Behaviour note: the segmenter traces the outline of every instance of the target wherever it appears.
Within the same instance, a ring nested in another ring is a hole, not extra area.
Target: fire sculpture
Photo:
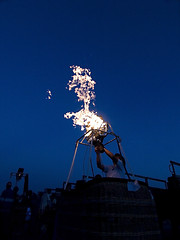
[[[91,78],[91,73],[89,69],[84,69],[79,66],[71,66],[74,74],[72,77],[72,80],[69,80],[68,85],[69,91],[74,88],[74,91],[77,95],[79,101],[83,101],[84,105],[83,103],[81,110],[77,112],[68,112],[63,116],[67,119],[73,118],[73,126],[77,125],[81,126],[81,130],[85,132],[81,138],[76,141],[76,146],[73,159],[68,177],[65,187],[65,189],[67,185],[72,171],[77,150],[79,144],[82,144],[88,146],[90,150],[90,154],[91,155],[92,148],[93,144],[95,146],[102,143],[105,145],[115,140],[117,141],[118,147],[120,154],[122,149],[120,144],[121,140],[117,135],[115,135],[110,124],[104,121],[102,117],[98,116],[94,111],[90,111],[89,107],[91,102],[91,101],[95,100],[94,84],[95,86],[96,82]],[[91,159],[91,156],[90,157],[90,161],[93,177],[94,175]],[[106,136],[106,143],[102,142]],[[94,102],[91,104],[95,105]]]

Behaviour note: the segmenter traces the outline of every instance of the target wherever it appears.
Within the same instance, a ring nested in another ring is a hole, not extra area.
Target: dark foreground
[[[50,203],[45,203],[44,208],[42,201],[42,194],[38,195],[33,194],[29,197],[17,201],[11,202],[5,204],[1,198],[0,205],[0,239],[5,240],[68,240],[74,238],[79,240],[83,239],[100,240],[112,239],[117,240],[121,239],[126,240],[132,239],[133,240],[154,240],[158,239],[163,240],[180,240],[180,190],[174,182],[178,179],[172,176],[168,189],[150,188],[144,183],[140,183],[141,187],[136,191],[128,191],[127,186],[127,180],[107,179],[103,178],[99,179],[95,179],[88,182],[80,181],[73,187],[71,186],[65,191],[61,189],[51,191]],[[27,211],[30,207],[30,213]]]

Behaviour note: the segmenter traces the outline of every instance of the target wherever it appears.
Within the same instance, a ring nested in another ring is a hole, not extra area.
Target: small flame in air
[[[48,88],[47,93],[47,98],[49,101],[52,97],[52,93]]]
[[[72,77],[73,79],[68,81],[69,91],[73,89],[74,87],[74,91],[77,95],[78,99],[78,101],[83,101],[84,103],[81,110],[75,113],[73,112],[69,112],[64,115],[65,118],[70,119],[72,116],[73,122],[73,126],[80,125],[82,132],[85,128],[87,132],[94,129],[104,131],[106,127],[106,122],[104,122],[102,118],[97,115],[94,111],[90,111],[89,108],[90,102],[95,99],[94,85],[97,83],[91,78],[91,73],[89,69],[84,69],[79,66],[71,66],[70,68],[74,69],[73,70],[74,75]],[[91,134],[91,132],[89,132],[86,136]]]

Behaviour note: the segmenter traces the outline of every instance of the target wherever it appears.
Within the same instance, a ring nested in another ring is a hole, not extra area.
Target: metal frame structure
[[[112,142],[116,141],[118,147],[119,153],[123,155],[130,171],[130,174],[127,170],[126,166],[124,166],[126,174],[128,178],[129,179],[134,180],[138,178],[144,179],[145,183],[149,186],[149,184],[148,180],[151,180],[164,183],[165,185],[166,190],[167,188],[167,182],[164,180],[148,177],[143,176],[134,174],[129,164],[122,147],[121,144],[121,138],[113,132],[111,125],[107,122],[107,131],[105,131],[97,129],[93,129],[85,133],[76,141],[74,154],[73,158],[69,172],[66,182],[64,182],[63,187],[65,191],[67,188],[74,165],[77,152],[78,148],[79,145],[83,145],[89,148],[90,149],[89,158],[89,162],[91,166],[92,176],[83,175],[83,180],[92,179],[94,178],[94,174],[91,157],[93,145],[93,140],[98,140],[98,139],[100,135],[100,142],[105,146],[111,143]],[[175,175],[175,170],[174,165],[176,165],[180,166],[180,164],[176,162],[170,161],[170,162],[172,169],[173,174]],[[107,140],[109,135],[111,140]]]
[[[89,157],[89,161],[90,163],[93,176],[94,178],[94,173],[92,163],[91,156],[93,144],[93,141],[98,141],[98,139],[101,144],[106,138],[107,140],[107,136],[110,136],[112,138],[106,142],[103,142],[104,147],[105,146],[114,141],[116,141],[120,155],[121,153],[121,148],[122,150],[121,143],[121,138],[114,133],[110,124],[108,122],[107,124],[107,131],[102,130],[98,129],[92,129],[85,133],[76,141],[74,154],[73,158],[69,172],[64,188],[66,190],[74,165],[75,160],[79,144],[89,147],[90,151]],[[126,167],[125,169],[126,173],[128,177],[129,179],[130,177],[130,175],[128,173]]]

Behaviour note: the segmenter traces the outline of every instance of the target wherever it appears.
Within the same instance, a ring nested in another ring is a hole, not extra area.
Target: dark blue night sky
[[[92,78],[96,81],[95,90],[96,96],[95,107],[91,106],[92,110],[103,116],[106,121],[110,122],[115,133],[121,137],[124,151],[134,173],[152,177],[166,179],[171,175],[168,168],[170,160],[180,162],[180,20],[180,0],[137,0],[93,0],[89,1],[77,0],[35,0],[0,0],[0,143],[0,190],[2,190],[9,179],[10,172],[14,172],[22,166],[29,175],[30,187],[35,192],[48,187],[52,188],[61,187],[67,177],[74,152],[75,142],[83,133],[79,127],[74,128],[71,120],[64,119],[64,113],[71,111],[79,111],[82,105],[77,100],[76,94],[67,90],[66,86],[72,75],[71,65],[77,65],[91,70]],[[82,167],[81,156],[75,162],[72,180],[81,179],[82,175]],[[52,99],[46,99],[48,89],[52,90]],[[95,155],[93,151],[93,161],[95,172],[98,172],[95,163]]]

